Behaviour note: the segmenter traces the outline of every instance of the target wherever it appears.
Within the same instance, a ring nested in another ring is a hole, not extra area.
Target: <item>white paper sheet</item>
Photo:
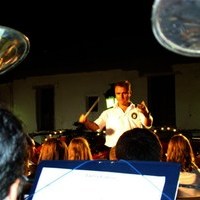
[[[127,200],[139,199],[150,200],[160,200],[161,198],[165,182],[165,176],[151,176],[134,174],[130,174],[111,172],[104,172],[84,170],[76,170],[48,168],[43,168],[33,199],[34,200],[54,199],[61,200],[59,199],[86,200],[107,200],[111,199],[120,200],[126,199]]]

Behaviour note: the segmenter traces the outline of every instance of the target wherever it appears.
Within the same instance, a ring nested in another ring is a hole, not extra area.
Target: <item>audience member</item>
[[[161,161],[163,152],[162,145],[160,141],[158,136],[152,131],[148,129],[142,128],[134,128],[123,133],[120,137],[117,143],[115,148],[116,158],[119,159],[131,160],[152,161]]]
[[[27,136],[24,132],[22,123],[12,112],[5,108],[1,107],[0,110],[0,181],[0,199],[7,199],[14,200],[18,199],[22,192],[23,188],[23,179],[25,164],[27,157]]]
[[[173,136],[172,136],[168,144],[166,159],[167,162],[176,162],[181,164],[181,170],[179,178],[179,186],[178,197],[182,197],[180,196],[186,197],[199,196],[200,198],[200,171],[198,167],[195,162],[195,158],[191,144],[189,139],[185,136],[181,134],[177,134]]]
[[[93,159],[90,147],[88,141],[83,137],[75,137],[77,138],[73,138],[70,142],[68,146],[68,160],[93,160]]]
[[[65,141],[60,140],[57,138],[49,138],[43,143],[41,147],[39,156],[38,160],[38,164],[39,164],[41,160],[67,160],[68,158],[68,148],[66,143],[65,142]]]
[[[177,134],[173,136],[172,136],[168,144],[167,153],[167,159],[165,159],[169,162],[177,162],[181,164],[181,171],[184,172],[191,172],[198,169],[198,167],[195,162],[195,158],[191,144],[188,138],[185,136],[181,134]]]

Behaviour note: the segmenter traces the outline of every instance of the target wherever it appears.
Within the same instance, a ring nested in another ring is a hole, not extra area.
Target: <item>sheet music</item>
[[[132,174],[121,173],[113,172],[82,170],[77,170],[54,168],[43,168],[40,179],[37,186],[36,191],[34,195],[33,200],[53,199],[64,199],[64,198],[76,200],[84,199],[91,200],[105,200],[112,199],[121,200],[125,199],[128,200],[137,199],[160,200],[165,183],[165,176],[155,176]]]

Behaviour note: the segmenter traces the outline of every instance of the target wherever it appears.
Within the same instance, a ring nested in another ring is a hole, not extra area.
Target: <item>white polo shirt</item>
[[[126,131],[137,127],[142,128],[142,127],[151,128],[144,125],[145,117],[138,109],[135,105],[136,104],[131,103],[129,107],[127,108],[125,112],[116,104],[113,108],[110,108],[102,112],[100,116],[95,121],[96,124],[100,127],[99,131],[101,131],[104,127],[106,128],[105,145],[109,147],[111,147],[115,146],[120,136]]]

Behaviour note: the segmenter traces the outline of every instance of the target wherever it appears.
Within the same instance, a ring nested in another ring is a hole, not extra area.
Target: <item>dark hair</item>
[[[24,172],[24,168],[25,160],[27,157],[26,152],[27,146],[27,142],[26,135],[23,131],[23,129],[21,121],[10,111],[5,108],[0,108],[0,181],[0,199],[3,199],[8,195],[10,187],[15,181],[17,178],[21,178]]]
[[[116,155],[117,159],[133,160],[154,161],[161,161],[163,152],[161,143],[158,137],[155,133],[148,129],[142,128],[134,128],[123,133],[118,140],[117,144],[116,145]]]
[[[130,91],[131,93],[131,84],[128,80],[125,80],[117,82],[114,84],[114,88],[117,86],[123,87],[127,89],[127,91]]]

